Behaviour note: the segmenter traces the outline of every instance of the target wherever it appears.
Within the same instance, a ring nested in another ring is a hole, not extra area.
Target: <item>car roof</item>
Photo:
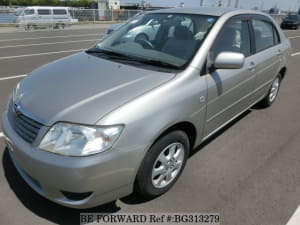
[[[25,9],[69,9],[69,7],[57,6],[27,6],[29,7],[25,7]]]
[[[235,14],[261,14],[259,15],[264,14],[258,11],[250,10],[242,10],[234,8],[230,8],[212,7],[200,7],[196,8],[176,8],[164,9],[147,12],[145,13],[159,13],[163,12],[164,13],[175,13],[194,14],[208,15],[215,16],[221,16],[227,13],[231,12],[235,12]]]

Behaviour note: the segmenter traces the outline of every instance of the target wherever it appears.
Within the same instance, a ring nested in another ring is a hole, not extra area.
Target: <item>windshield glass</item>
[[[296,21],[300,18],[299,17],[298,15],[288,15],[286,18],[286,19]]]
[[[105,38],[93,48],[88,51],[107,53],[116,55],[117,53],[119,58],[122,57],[133,58],[135,62],[147,63],[148,65],[152,63],[156,66],[167,67],[173,66],[173,68],[182,69],[186,66],[203,42],[209,31],[215,22],[217,18],[213,16],[192,14],[160,13],[147,13],[132,20],[110,35]]]
[[[15,13],[16,16],[20,16],[23,12],[25,10],[21,9],[18,9]]]

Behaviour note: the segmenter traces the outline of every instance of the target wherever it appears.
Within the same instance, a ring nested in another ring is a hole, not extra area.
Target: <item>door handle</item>
[[[251,62],[248,68],[248,70],[252,71],[255,70],[256,66],[254,62]]]
[[[277,56],[281,56],[282,55],[282,51],[279,49],[278,48]]]

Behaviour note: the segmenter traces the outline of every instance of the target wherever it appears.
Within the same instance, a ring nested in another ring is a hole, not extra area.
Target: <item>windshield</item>
[[[16,16],[20,16],[23,12],[25,10],[21,9],[18,9],[15,13]]]
[[[288,20],[292,20],[295,21],[299,20],[299,16],[297,15],[289,15],[285,18]]]
[[[134,59],[135,62],[145,63],[163,67],[171,67],[179,69],[183,69],[187,65],[201,45],[209,31],[215,22],[217,18],[212,16],[192,14],[160,13],[146,13],[148,14],[141,15],[129,22],[113,33],[105,38],[92,49],[88,52],[100,52],[114,55],[118,54],[118,58],[123,57],[127,59]]]

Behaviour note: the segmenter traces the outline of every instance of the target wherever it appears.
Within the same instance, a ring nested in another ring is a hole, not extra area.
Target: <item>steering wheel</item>
[[[136,36],[135,41],[135,42],[140,44],[143,48],[148,49],[152,49],[156,48],[154,46],[149,40],[148,36],[145,34],[140,34]]]
[[[150,41],[142,39],[140,40],[135,41],[140,44],[140,46],[141,44],[143,48],[148,49],[154,49],[154,46]]]

